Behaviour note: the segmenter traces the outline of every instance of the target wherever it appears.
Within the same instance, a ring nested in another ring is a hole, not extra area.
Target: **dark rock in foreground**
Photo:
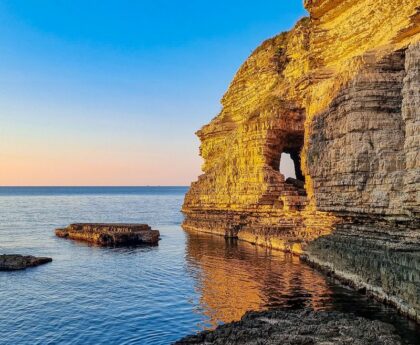
[[[33,267],[47,263],[52,262],[52,259],[47,257],[43,257],[25,256],[13,254],[11,255],[0,255],[0,271],[7,271],[20,270],[24,269],[28,267]]]
[[[239,321],[220,326],[215,331],[205,331],[196,335],[189,336],[175,343],[175,345],[190,345],[195,344],[218,345],[240,344],[247,345],[272,345],[276,344],[287,345],[341,345],[370,345],[395,345],[402,344],[399,336],[395,334],[393,326],[379,321],[373,321],[347,314],[336,312],[319,312],[307,310],[291,311],[278,310],[265,312],[249,312]]]
[[[61,229],[56,229],[55,233],[59,237],[84,241],[103,246],[122,246],[142,244],[158,244],[160,234],[158,230],[152,230],[151,227],[145,224],[117,224],[95,223],[79,223],[77,224],[72,224],[65,228]]]

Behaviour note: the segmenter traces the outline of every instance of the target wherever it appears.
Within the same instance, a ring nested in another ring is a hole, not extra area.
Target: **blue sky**
[[[198,156],[198,141],[193,133],[220,111],[220,100],[235,72],[250,53],[264,40],[282,31],[290,29],[297,20],[306,14],[300,1],[234,1],[104,0],[0,0],[0,147],[0,185],[186,185],[196,178],[200,171],[201,160]]]

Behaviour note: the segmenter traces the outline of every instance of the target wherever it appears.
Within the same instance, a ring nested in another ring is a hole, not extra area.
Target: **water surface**
[[[247,310],[262,310],[275,307],[292,308],[308,307],[320,310],[343,310],[393,323],[407,343],[416,344],[420,336],[419,326],[397,314],[393,309],[374,302],[328,279],[290,255],[211,235],[184,232],[181,228],[182,216],[179,212],[186,189],[182,187],[85,187],[75,188],[55,187],[51,188],[0,188],[0,253],[18,253],[53,257],[53,263],[24,271],[0,273],[0,344],[168,344],[182,336],[226,322],[239,319]],[[102,248],[54,237],[53,228],[65,226],[73,222],[144,222],[161,231],[162,239],[157,247],[116,248]]]

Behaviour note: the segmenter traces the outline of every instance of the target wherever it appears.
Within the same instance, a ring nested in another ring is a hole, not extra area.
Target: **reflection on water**
[[[148,188],[144,187],[124,188],[0,188],[0,253],[19,253],[53,257],[53,263],[24,271],[0,273],[0,345],[71,344],[166,345],[186,335],[229,321],[239,319],[248,309],[258,310],[276,307],[296,308],[304,306],[316,309],[343,310],[393,323],[410,344],[416,344],[420,334],[417,325],[398,315],[393,309],[374,302],[324,277],[294,257],[275,251],[271,252],[244,242],[228,241],[218,236],[184,232],[181,228],[182,217],[180,211],[186,188]],[[162,239],[157,247],[114,248],[102,248],[55,237],[53,230],[73,222],[144,222],[160,230]]]
[[[200,326],[206,328],[213,328],[221,323],[238,320],[249,310],[265,310],[275,308],[284,308],[288,309],[309,308],[316,310],[336,310],[344,312],[351,312],[357,315],[373,319],[377,319],[396,325],[399,334],[403,337],[407,344],[418,344],[420,332],[419,325],[397,314],[393,308],[383,305],[340,285],[335,281],[327,278],[304,263],[296,256],[252,245],[248,243],[205,233],[187,232],[186,256],[187,268],[196,281],[196,289],[201,307],[198,311],[206,316],[206,323]]]
[[[323,276],[301,263],[298,257],[276,251],[272,251],[243,242],[212,235],[195,233],[188,233],[187,248],[187,263],[197,273],[197,267],[201,268],[195,276],[199,283],[197,287],[199,293],[203,311],[208,318],[211,326],[221,323],[240,319],[246,311],[266,309],[272,307],[295,308],[309,307],[316,310],[324,308],[332,293]]]

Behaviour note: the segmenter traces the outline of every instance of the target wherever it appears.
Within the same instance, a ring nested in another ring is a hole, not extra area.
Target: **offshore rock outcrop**
[[[83,241],[102,246],[124,246],[144,244],[154,245],[158,243],[160,234],[158,230],[152,230],[151,227],[145,224],[124,224],[102,223],[78,223],[76,224],[72,224],[65,228],[56,229],[55,234],[59,237]]]
[[[223,109],[219,115],[197,133],[201,141],[200,155],[204,158],[203,173],[187,193],[183,207],[185,216],[184,229],[210,232],[304,255],[306,259],[396,305],[420,321],[420,152],[420,8],[416,0],[305,0],[310,16],[299,21],[292,30],[268,40],[255,50],[238,72],[222,100]],[[296,178],[304,183],[304,190],[296,183],[289,183],[278,169],[282,153],[289,153],[295,164]]]
[[[247,313],[240,321],[220,326],[215,331],[205,331],[196,335],[189,336],[173,344],[176,345],[189,345],[198,344],[215,345],[240,344],[249,345],[260,344],[275,345],[280,344],[285,345],[308,344],[349,344],[366,345],[370,344],[383,345],[395,345],[402,344],[401,340],[391,325],[377,321],[373,321],[351,315],[334,312],[314,312],[309,310],[297,311],[279,311],[255,312]]]
[[[52,259],[47,257],[42,257],[26,256],[15,254],[0,255],[0,271],[10,271],[21,270],[25,269],[29,267],[33,267],[41,265],[52,262]]]

